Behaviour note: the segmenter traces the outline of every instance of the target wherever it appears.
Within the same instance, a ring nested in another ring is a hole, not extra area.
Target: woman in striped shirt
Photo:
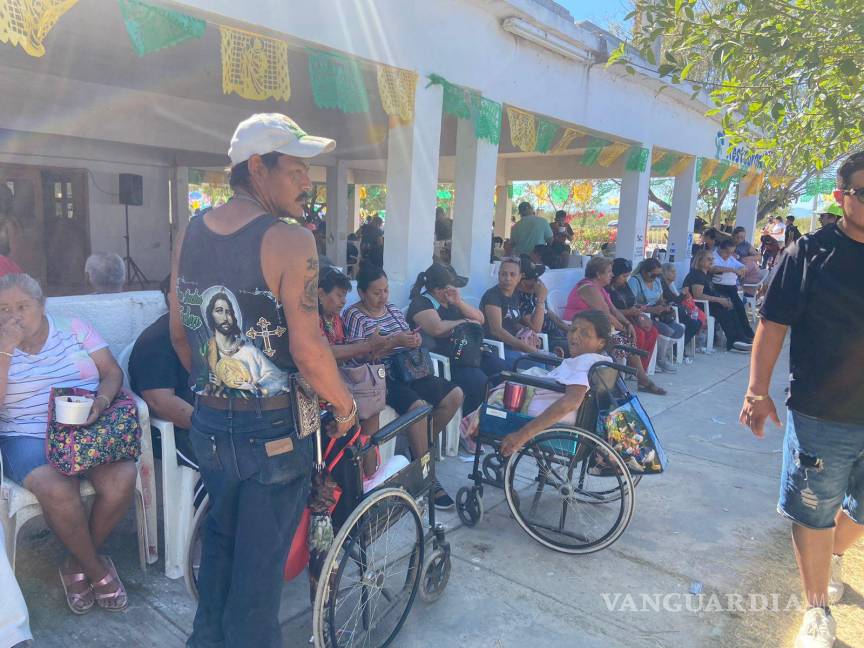
[[[442,431],[463,402],[463,394],[461,389],[447,380],[431,375],[408,383],[392,380],[390,368],[393,355],[403,348],[420,348],[422,341],[419,332],[411,330],[400,310],[389,302],[389,290],[388,279],[383,269],[368,265],[361,268],[358,278],[358,291],[361,301],[352,305],[343,315],[347,343],[362,341],[375,335],[394,336],[394,342],[382,360],[388,370],[387,389],[387,404],[401,415],[428,403],[433,406],[433,429],[436,434]],[[428,451],[425,421],[419,421],[409,428],[408,436],[413,457],[420,457]],[[434,498],[436,508],[445,510],[454,507],[453,501],[439,484]]]
[[[128,603],[125,589],[110,558],[98,555],[98,549],[128,509],[134,490],[137,470],[134,462],[130,460],[96,466],[85,473],[97,493],[88,521],[80,494],[79,476],[66,476],[46,463],[45,443],[49,399],[52,387],[78,387],[97,392],[86,425],[93,423],[118,394],[123,382],[122,372],[106,344],[90,325],[78,319],[60,320],[45,314],[42,287],[28,274],[11,274],[0,279],[0,448],[5,474],[33,493],[42,507],[46,521],[71,554],[59,571],[68,606],[76,614],[87,613],[95,604],[107,610],[116,611],[125,609]]]

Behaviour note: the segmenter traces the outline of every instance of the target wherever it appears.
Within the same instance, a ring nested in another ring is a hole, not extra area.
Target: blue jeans
[[[308,497],[313,463],[313,437],[297,439],[289,410],[232,412],[196,405],[193,415],[190,441],[198,459],[203,480],[209,495],[210,509],[203,527],[201,563],[198,584],[200,596],[192,633],[187,643],[190,648],[241,647],[280,648],[283,644],[278,616],[282,587],[283,564]],[[305,644],[305,639],[297,638],[296,645]],[[281,440],[276,444],[264,447],[273,440]]]
[[[864,426],[819,419],[789,410],[785,435],[780,497],[778,507],[779,512],[800,525],[814,529],[826,529],[835,527],[834,519],[841,506],[851,519],[860,524],[864,524]]]

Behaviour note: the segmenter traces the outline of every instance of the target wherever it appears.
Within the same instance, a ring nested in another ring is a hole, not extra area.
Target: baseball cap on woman
[[[300,158],[309,158],[331,151],[335,148],[335,140],[309,135],[304,131],[288,116],[277,113],[258,113],[239,123],[232,137],[228,154],[233,167],[246,161],[253,155],[263,155],[271,152],[275,152]]]

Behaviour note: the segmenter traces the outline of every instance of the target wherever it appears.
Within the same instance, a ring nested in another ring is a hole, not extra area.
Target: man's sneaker
[[[830,648],[834,645],[836,637],[836,620],[821,607],[815,607],[807,610],[796,640],[795,648]]]
[[[452,510],[455,506],[455,502],[444,489],[440,484],[436,484],[433,496],[434,505],[437,510]]]
[[[738,351],[748,352],[749,353],[752,349],[753,344],[741,341],[737,341],[733,343],[732,349]]]
[[[829,604],[837,604],[842,598],[845,591],[845,585],[842,579],[842,573],[843,555],[832,555],[831,572],[828,588],[828,600]]]

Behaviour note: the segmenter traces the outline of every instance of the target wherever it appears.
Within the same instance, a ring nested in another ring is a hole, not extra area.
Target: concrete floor
[[[760,442],[737,423],[737,414],[747,381],[747,355],[717,352],[711,356],[698,355],[695,365],[682,367],[676,375],[659,374],[656,379],[671,392],[668,397],[642,396],[671,461],[665,475],[645,478],[637,489],[635,516],[624,534],[611,548],[586,556],[567,556],[547,550],[524,534],[510,515],[502,492],[488,487],[485,496],[486,519],[476,528],[463,528],[454,513],[442,516],[454,554],[450,585],[437,604],[417,602],[394,646],[403,647],[451,646],[502,648],[527,646],[598,647],[792,646],[801,612],[785,609],[790,596],[798,596],[800,590],[789,540],[789,525],[775,513],[782,432],[773,427]],[[183,645],[195,611],[182,582],[165,579],[160,561],[143,574],[138,567],[131,515],[113,535],[108,546],[130,592],[130,609],[121,615],[98,611],[76,618],[64,606],[56,570],[63,551],[53,535],[33,523],[21,545],[18,575],[29,606],[36,647],[84,645],[174,648]],[[847,596],[833,611],[839,623],[838,647],[864,648],[864,552],[860,545],[847,555]],[[282,612],[285,647],[307,647],[311,624],[305,577],[284,587]],[[438,466],[441,480],[453,493],[466,482],[469,465],[451,457]],[[774,399],[782,403],[786,362],[780,362],[775,378]],[[765,594],[770,607],[778,600],[780,611],[758,611]],[[703,597],[686,597],[694,583],[701,584]],[[728,595],[742,594],[743,608],[729,604]],[[756,595],[754,610],[750,604],[750,594]],[[659,599],[660,611],[650,608]]]

